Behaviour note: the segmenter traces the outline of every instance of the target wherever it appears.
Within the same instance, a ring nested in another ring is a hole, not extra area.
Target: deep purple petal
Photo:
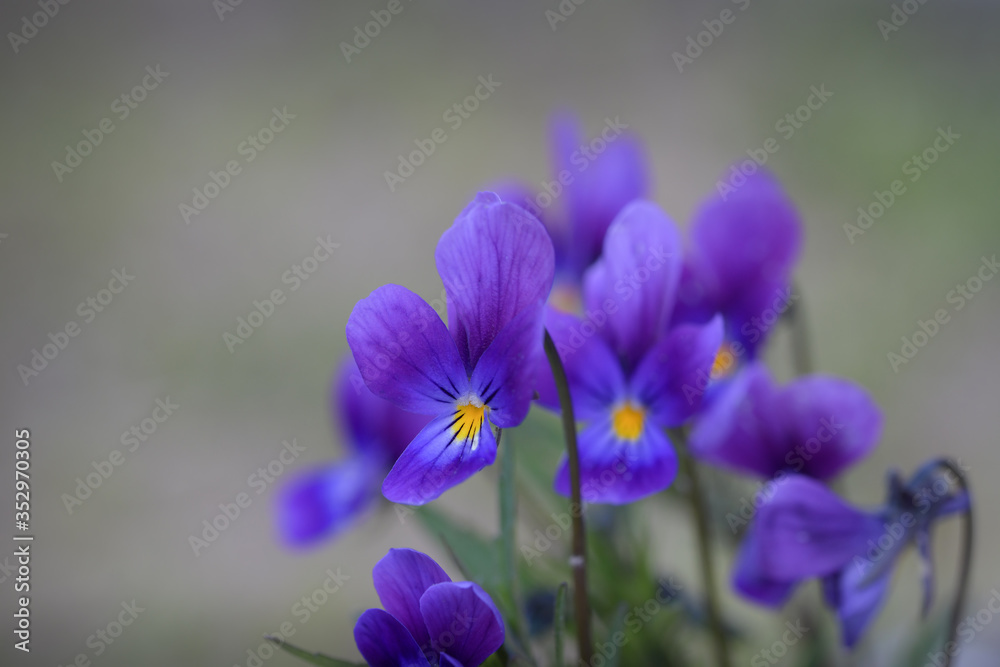
[[[722,317],[717,317],[705,325],[683,325],[671,329],[668,335],[660,340],[643,358],[630,381],[630,389],[650,411],[650,420],[661,426],[680,426],[700,408],[716,355],[723,340]]]
[[[439,653],[445,652],[462,665],[474,666],[480,665],[503,645],[505,635],[504,622],[498,610],[486,592],[473,582],[438,583],[428,589],[420,599],[420,608],[429,636],[429,648]]]
[[[447,293],[449,326],[469,374],[498,333],[524,308],[545,301],[552,286],[554,274],[554,248],[547,232],[539,221],[519,206],[502,201],[493,193],[480,193],[441,237],[436,250],[436,263]]]
[[[299,474],[282,487],[277,499],[277,521],[279,530],[285,543],[297,547],[310,546],[323,539],[331,537],[351,526],[372,503],[377,496],[381,472],[375,463],[359,456],[349,458],[339,463],[318,468]]]
[[[438,414],[452,401],[468,389],[468,377],[454,344],[444,324],[433,309],[420,297],[404,287],[389,284],[377,289],[368,297],[358,302],[350,315],[346,330],[348,342],[367,386],[377,395],[408,411],[431,415]]]
[[[711,301],[713,310],[719,310],[731,321],[737,313],[745,317],[759,313],[761,294],[787,284],[801,246],[802,226],[795,207],[774,177],[760,169],[733,193],[711,197],[703,203],[695,215],[691,225],[691,270],[698,277],[691,280],[705,287],[705,297]],[[734,328],[740,329],[745,322],[737,321]]]
[[[775,408],[788,426],[785,460],[791,470],[822,480],[829,480],[864,457],[875,447],[881,434],[882,420],[881,412],[866,390],[854,383],[840,378],[815,375],[797,379],[781,389],[776,397]]]
[[[755,520],[755,529],[762,546],[757,565],[762,577],[769,580],[791,582],[812,577],[821,577],[839,570],[868,548],[868,541],[879,537],[882,529],[880,517],[849,506],[819,481],[800,475],[789,475],[776,485],[773,495],[762,503]]]
[[[331,384],[330,406],[343,433],[347,444],[360,454],[381,462],[387,470],[417,434],[430,421],[428,416],[405,411],[388,401],[374,395],[365,384],[352,354],[347,352]]]
[[[495,460],[497,447],[491,424],[488,419],[483,419],[477,427],[463,429],[460,433],[455,430],[465,421],[456,422],[457,415],[454,407],[445,414],[435,418],[421,431],[399,458],[383,482],[382,493],[389,501],[410,505],[422,505],[435,499],[447,490],[465,480]]]
[[[836,610],[841,623],[843,643],[847,648],[853,648],[861,638],[884,604],[892,577],[893,568],[885,568],[878,576],[870,577],[865,570],[849,564],[843,571],[832,578],[837,590],[835,597],[836,601]]]
[[[799,581],[777,581],[770,579],[761,571],[763,555],[767,545],[762,543],[752,523],[745,535],[735,559],[733,574],[733,586],[737,592],[758,604],[774,608],[782,607],[798,585]]]
[[[613,222],[604,240],[603,255],[588,271],[584,278],[584,301],[588,312],[602,312],[607,314],[607,325],[601,328],[601,335],[607,340],[618,357],[624,361],[627,369],[631,370],[665,331],[672,310],[681,268],[681,247],[679,234],[675,224],[655,204],[638,200],[628,205]]]
[[[641,144],[634,135],[624,131],[614,120],[608,119],[592,142],[584,133],[579,121],[571,115],[563,113],[554,116],[550,125],[551,146],[554,171],[552,179],[566,189],[562,194],[570,235],[570,263],[577,280],[600,255],[604,237],[612,221],[625,206],[634,200],[648,197],[651,191],[648,162]],[[595,148],[604,145],[604,149],[598,152]]]
[[[575,416],[584,421],[606,415],[608,408],[625,393],[625,379],[619,363],[603,339],[595,333],[607,321],[596,316],[584,320],[572,315],[548,308],[545,315],[545,325],[553,340],[567,375]],[[545,365],[539,372],[539,402],[545,407],[558,412],[560,406],[552,372],[544,355],[538,363]]]
[[[514,317],[499,333],[478,361],[471,377],[472,390],[490,409],[490,421],[500,428],[511,428],[519,425],[528,414],[536,385],[540,359],[544,358],[543,347],[543,327],[544,305],[540,302],[528,306]]]
[[[689,439],[691,454],[702,461],[741,473],[770,478],[787,466],[780,452],[776,452],[773,443],[777,440],[783,441],[779,430],[782,416],[770,412],[776,390],[765,368],[759,364],[751,364],[740,372],[720,390],[705,412],[699,417]]]
[[[359,650],[370,667],[430,667],[430,663],[422,652],[418,644],[403,625],[389,613],[380,609],[369,609],[361,615],[354,629],[355,640]]]
[[[582,497],[586,502],[609,504],[627,504],[666,489],[676,476],[678,465],[677,457],[669,440],[662,430],[647,422],[637,440],[621,440],[615,433],[612,415],[609,411],[602,420],[595,421],[579,434],[579,443]],[[570,496],[570,479],[568,463],[564,458],[557,472],[554,484],[555,491]]]
[[[425,554],[411,549],[391,549],[373,568],[372,575],[374,587],[384,608],[402,623],[420,647],[425,647],[428,642],[427,629],[421,614],[420,599],[431,586],[452,580],[434,560]]]
[[[465,667],[461,663],[445,653],[441,653],[439,656],[441,664],[445,667]]]

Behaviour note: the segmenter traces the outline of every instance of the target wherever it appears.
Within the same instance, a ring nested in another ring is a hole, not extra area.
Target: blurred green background
[[[356,613],[377,603],[370,581],[370,566],[393,545],[425,549],[458,576],[441,546],[389,508],[341,540],[301,555],[276,543],[271,504],[274,490],[295,471],[343,451],[326,414],[328,377],[346,347],[343,330],[352,305],[382,283],[403,283],[431,301],[442,293],[432,256],[438,237],[480,186],[509,175],[536,185],[550,174],[545,129],[553,109],[574,109],[592,134],[616,116],[644,139],[652,162],[656,201],[682,225],[728,165],[775,136],[780,149],[767,161],[797,203],[808,232],[798,272],[819,370],[855,379],[870,389],[887,416],[883,443],[871,458],[848,474],[842,486],[858,504],[881,502],[888,466],[909,472],[928,457],[947,453],[968,463],[980,513],[970,609],[980,609],[1000,584],[997,554],[1000,450],[997,446],[1000,281],[991,281],[896,373],[886,358],[946,301],[946,294],[1000,249],[997,212],[1000,97],[1000,8],[988,2],[927,2],[885,39],[877,24],[894,13],[890,2],[584,2],[553,29],[546,14],[557,2],[410,2],[348,64],[341,47],[388,2],[71,2],[23,42],[8,35],[0,53],[3,86],[0,245],[2,356],[2,507],[12,502],[13,430],[26,427],[33,433],[33,650],[30,657],[12,649],[13,578],[0,581],[5,619],[0,664],[67,665],[82,653],[99,665],[244,665],[265,634],[292,620],[300,646],[356,658],[351,632]],[[879,651],[919,632],[919,564],[911,554],[896,577],[892,598],[859,653],[860,664],[880,664]],[[391,193],[382,174],[444,122],[441,114],[490,74],[501,86],[402,184]],[[181,406],[71,514],[62,500],[166,397]],[[662,567],[693,576],[693,544],[687,520],[648,501],[638,509],[652,520]],[[447,493],[438,505],[490,532],[497,527],[492,472]],[[744,647],[748,657],[781,635],[786,615],[766,614],[732,598],[726,608],[757,637]],[[254,501],[211,546],[195,556],[187,538],[244,490]],[[287,301],[231,354],[222,337],[277,287]],[[908,190],[851,244],[843,226],[897,178]],[[952,594],[958,531],[954,521],[937,531],[938,606]],[[242,170],[188,225],[178,209],[232,159]],[[328,567],[350,576],[346,586],[302,625],[291,607],[323,583]],[[51,166],[107,116],[116,128],[60,182]],[[293,437],[306,451],[258,496],[247,480]],[[915,183],[901,172],[905,162],[931,145],[940,126],[961,136]],[[341,247],[293,292],[281,277],[327,236]],[[17,370],[72,320],[81,331],[26,384]],[[87,639],[133,600],[145,610],[100,656]],[[673,56],[727,8],[735,19],[680,72]],[[774,126],[821,85],[834,94],[788,139]],[[995,665],[1000,631],[988,626],[960,653],[959,666]],[[251,163],[238,147],[285,107],[295,117]],[[89,322],[76,309],[124,268],[135,279]],[[159,64],[166,76],[123,120],[113,103]],[[15,34],[40,5],[21,0],[3,3],[0,28]],[[776,369],[788,378],[786,336],[771,345]],[[14,534],[12,509],[0,512],[0,536]],[[298,664],[279,654],[268,665]],[[719,556],[726,577],[731,555]]]

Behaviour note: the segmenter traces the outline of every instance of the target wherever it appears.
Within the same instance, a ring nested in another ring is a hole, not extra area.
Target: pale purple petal
[[[460,431],[456,430],[462,425],[452,407],[447,413],[435,418],[423,429],[399,458],[383,482],[382,489],[383,495],[392,502],[410,505],[422,505],[435,499],[447,490],[464,481],[483,468],[495,461],[497,445],[489,419],[485,419]]]
[[[505,635],[504,622],[498,610],[486,592],[473,582],[438,583],[428,589],[420,599],[420,608],[429,636],[429,648],[440,653],[446,653],[460,664],[471,666],[480,665],[503,645]]]
[[[717,352],[723,340],[722,317],[717,317],[705,325],[682,325],[674,328],[651,349],[643,358],[630,381],[630,389],[649,410],[651,420],[661,426],[679,426],[700,409]]]
[[[840,378],[815,375],[798,379],[781,388],[775,399],[775,409],[787,425],[787,441],[783,447],[788,469],[822,480],[831,479],[869,454],[875,447],[881,434],[882,420],[881,412],[867,391],[855,383]]]
[[[631,370],[666,330],[672,310],[681,268],[681,243],[676,225],[654,203],[638,201],[628,205],[613,222],[604,240],[603,255],[588,271],[584,278],[584,301],[588,311],[602,311],[608,314],[607,325],[601,328],[601,334],[610,344],[614,352],[624,363],[627,370]]]
[[[320,541],[338,534],[354,524],[377,497],[381,472],[378,465],[359,456],[349,458],[339,463],[318,468],[299,474],[282,487],[277,498],[276,508],[278,528],[285,543],[297,547],[311,546]]]
[[[582,498],[587,502],[609,504],[627,504],[666,489],[676,477],[678,460],[671,443],[661,429],[649,423],[645,424],[639,437],[634,440],[621,440],[615,432],[610,410],[602,420],[596,420],[579,434],[579,444]],[[556,475],[554,486],[556,492],[570,496],[570,477],[568,463],[564,456]]]
[[[480,193],[441,237],[436,250],[436,263],[447,293],[449,326],[467,370],[470,374],[481,356],[504,327],[525,308],[545,301],[552,286],[554,275],[554,248],[547,232],[539,221],[519,206],[504,202],[494,193]]]
[[[389,284],[377,289],[368,297],[358,302],[350,315],[346,330],[347,338],[362,376],[371,391],[405,410],[429,415],[439,414],[449,403],[468,390],[468,377],[454,344],[444,324],[433,309],[420,297],[404,287]]]
[[[519,425],[528,414],[536,385],[540,361],[544,357],[543,346],[543,326],[544,306],[540,303],[528,306],[514,317],[498,334],[477,363],[470,381],[472,390],[489,408],[490,421],[500,428],[511,428]]]
[[[545,317],[545,325],[553,340],[567,375],[575,416],[583,421],[604,416],[612,403],[625,394],[625,379],[619,363],[605,342],[596,332],[608,321],[594,313],[583,319],[548,307]],[[552,372],[545,355],[538,363],[545,365],[538,373],[539,404],[558,413],[560,406]]]
[[[374,567],[372,573],[373,584],[383,607],[403,624],[419,646],[423,647],[427,645],[429,637],[421,612],[420,599],[428,589],[434,585],[452,580],[432,558],[418,551],[405,549],[391,549]]]
[[[390,614],[380,609],[369,609],[361,615],[354,629],[355,640],[359,650],[370,667],[430,667],[430,663],[424,655],[418,644],[403,625]]]

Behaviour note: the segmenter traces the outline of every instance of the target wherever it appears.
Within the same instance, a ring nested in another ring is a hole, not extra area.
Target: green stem
[[[963,622],[962,615],[968,590],[974,543],[974,517],[972,500],[968,480],[961,468],[952,459],[942,459],[938,465],[947,469],[956,476],[962,489],[969,497],[969,506],[965,513],[965,518],[963,534],[963,554],[958,586],[950,615],[949,636],[945,646],[952,646],[957,645],[958,626]],[[946,657],[943,667],[950,667],[954,652],[945,650]]]
[[[583,665],[590,665],[593,657],[593,645],[591,631],[591,612],[587,587],[586,539],[581,488],[581,479],[575,417],[565,370],[553,340],[546,329],[544,336],[544,349],[553,373],[559,397],[570,474],[572,530],[572,554],[570,559],[574,583],[574,604],[579,660]]]
[[[798,294],[798,299],[790,305],[786,313],[786,317],[791,329],[792,337],[792,356],[794,371],[799,376],[811,374],[813,370],[811,347],[806,318],[802,302],[802,294],[800,288],[797,284],[793,284],[793,293]]]
[[[713,639],[715,655],[715,664],[719,667],[730,667],[730,662],[727,636],[723,625],[717,578],[712,561],[711,539],[708,508],[700,474],[694,461],[688,451],[684,433],[674,431],[675,437],[678,447],[681,467],[690,484],[690,498],[695,524],[709,623]]]

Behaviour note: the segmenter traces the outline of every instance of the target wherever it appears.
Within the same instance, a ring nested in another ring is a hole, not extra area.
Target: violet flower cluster
[[[554,180],[545,182],[545,198],[514,182],[476,195],[439,239],[434,259],[447,296],[447,326],[425,300],[401,285],[383,285],[356,304],[345,329],[351,353],[335,380],[331,405],[352,453],[339,463],[316,468],[286,486],[279,502],[279,527],[288,544],[309,546],[346,529],[379,495],[403,505],[425,505],[495,462],[501,430],[521,425],[534,401],[549,411],[561,411],[555,376],[542,347],[545,333],[551,336],[581,428],[578,440],[579,491],[585,503],[619,505],[637,502],[669,488],[678,474],[680,455],[740,475],[774,482],[775,490],[748,524],[733,567],[732,585],[740,595],[763,606],[782,607],[805,579],[821,579],[826,601],[840,619],[845,647],[856,646],[884,603],[895,562],[906,545],[915,544],[925,562],[925,607],[929,605],[932,577],[929,537],[936,520],[970,509],[971,498],[933,461],[907,481],[892,472],[885,505],[872,510],[859,510],[842,500],[827,484],[871,454],[882,434],[882,413],[864,387],[844,378],[814,373],[776,384],[764,362],[765,345],[782,317],[798,299],[791,281],[803,245],[803,227],[797,209],[772,174],[756,169],[737,190],[709,197],[695,210],[685,243],[677,223],[649,198],[651,180],[639,140],[625,132],[590,160],[578,158],[582,131],[574,118],[558,117],[552,126]],[[480,665],[504,643],[506,623],[488,594],[474,583],[454,583],[427,555],[396,548],[374,567],[373,579],[384,609],[364,612],[354,629],[357,646],[370,665]],[[570,462],[566,455],[553,474],[553,489],[566,497],[573,494]],[[457,616],[467,620],[460,632],[445,627]],[[447,631],[453,642],[444,648],[437,639]]]

